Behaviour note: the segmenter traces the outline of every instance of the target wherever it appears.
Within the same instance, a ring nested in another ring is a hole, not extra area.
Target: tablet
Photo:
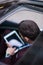
[[[4,39],[7,44],[9,44],[14,47],[17,46],[15,47],[20,47],[24,45],[24,42],[23,41],[17,32],[17,31],[14,30],[4,36]]]

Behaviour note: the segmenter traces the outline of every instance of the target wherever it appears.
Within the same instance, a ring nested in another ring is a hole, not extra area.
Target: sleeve
[[[0,59],[4,58],[6,53],[7,46],[6,43],[0,43]]]

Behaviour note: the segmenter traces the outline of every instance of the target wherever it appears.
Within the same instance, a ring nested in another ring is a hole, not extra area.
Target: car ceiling
[[[27,5],[26,6],[24,6],[25,4],[23,4],[23,2],[20,1],[19,3],[19,6],[16,7],[15,8],[13,8],[13,11],[10,12],[10,13],[8,13],[7,15],[5,15],[5,17],[0,18],[1,21],[0,21],[0,25],[1,23],[6,20],[15,23],[16,22],[16,23],[20,23],[20,21],[25,19],[31,19],[34,20],[37,23],[40,28],[40,29],[43,29],[43,25],[40,24],[43,24],[42,19],[43,19],[43,4],[40,3],[38,4],[37,2],[30,2],[30,1],[27,4],[29,4],[29,7]],[[23,4],[22,7],[21,4]],[[35,6],[33,6],[33,3]],[[39,6],[37,7],[37,5]],[[25,15],[23,16],[23,15]],[[37,3],[37,4],[36,3]],[[40,5],[41,4],[41,5]],[[25,17],[24,16],[25,16]],[[40,22],[40,23],[39,22]]]

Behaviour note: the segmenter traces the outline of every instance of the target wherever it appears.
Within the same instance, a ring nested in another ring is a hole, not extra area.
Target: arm
[[[6,51],[7,47],[8,46],[4,43],[0,43],[0,60],[4,58],[5,56]]]

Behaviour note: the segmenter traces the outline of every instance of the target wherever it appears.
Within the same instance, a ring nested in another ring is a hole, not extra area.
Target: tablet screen
[[[12,31],[6,35],[4,37],[4,41],[5,39],[6,43],[11,45],[12,46],[20,47],[24,45],[24,42],[23,41],[17,32],[15,31],[16,30]]]

